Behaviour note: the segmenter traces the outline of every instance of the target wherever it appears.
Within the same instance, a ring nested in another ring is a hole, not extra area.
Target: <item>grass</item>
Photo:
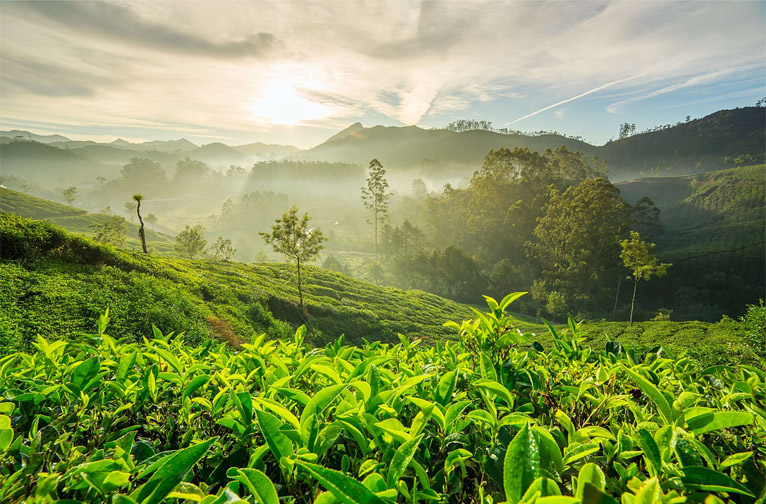
[[[396,334],[437,339],[446,337],[451,333],[441,325],[445,320],[470,316],[470,310],[463,305],[423,292],[380,287],[319,268],[306,267],[304,292],[308,318],[300,313],[293,267],[285,264],[249,264],[208,260],[189,260],[145,255],[98,244],[66,232],[44,221],[31,221],[3,212],[0,223],[3,256],[0,263],[0,337],[3,353],[28,346],[38,333],[48,338],[71,338],[90,329],[89,322],[109,306],[116,333],[137,338],[151,329],[153,323],[164,331],[185,332],[191,341],[200,341],[223,332],[232,333],[239,338],[249,338],[253,332],[268,332],[275,336],[290,334],[299,325],[307,323],[316,342],[323,342],[323,333],[334,339],[343,333],[349,341],[374,340],[396,340]]]

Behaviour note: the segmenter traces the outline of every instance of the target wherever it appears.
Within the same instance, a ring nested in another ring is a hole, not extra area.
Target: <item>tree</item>
[[[152,230],[154,230],[154,225],[158,222],[158,218],[154,215],[155,214],[149,213],[146,218],[146,221],[152,226]]]
[[[599,178],[587,180],[562,192],[552,188],[548,194],[548,203],[534,230],[535,240],[527,245],[527,254],[540,266],[543,280],[547,280],[551,291],[557,291],[564,295],[567,305],[576,311],[584,311],[589,303],[593,306],[602,306],[606,279],[618,275],[619,238],[629,222],[629,205],[621,199],[619,190],[606,179]]]
[[[136,212],[137,208],[137,204],[133,201],[127,201],[124,206],[125,212],[129,217],[132,223],[134,220],[134,213]]]
[[[619,139],[623,139],[635,134],[636,126],[635,124],[627,123],[628,122],[620,124],[619,132]]]
[[[145,228],[143,220],[140,213],[140,209],[141,201],[145,198],[140,194],[134,194],[133,199],[136,203],[136,213],[138,217],[140,225],[138,231],[139,237],[141,241],[143,253],[148,254],[146,243],[145,234]]]
[[[100,224],[94,224],[88,227],[94,230],[96,242],[107,243],[117,246],[121,246],[125,243],[127,226],[125,218],[117,216],[112,216]]]
[[[232,257],[236,251],[236,250],[232,245],[231,239],[225,239],[222,237],[220,235],[211,247],[211,251],[216,259],[220,259],[224,261],[229,261]]]
[[[100,177],[96,177],[96,179],[102,187],[107,181],[107,180],[105,177],[99,176]]]
[[[658,258],[650,253],[656,244],[642,241],[639,233],[631,230],[630,239],[626,239],[620,242],[621,250],[620,257],[623,261],[624,266],[630,270],[634,279],[634,285],[630,316],[630,325],[632,325],[635,300],[638,280],[644,279],[648,281],[653,275],[660,277],[665,275],[667,270],[673,264],[667,263],[658,263]]]
[[[373,159],[369,165],[369,172],[366,182],[366,187],[362,187],[362,195],[361,200],[366,209],[372,213],[372,220],[368,221],[374,225],[375,247],[375,261],[378,262],[378,224],[387,222],[387,218],[388,202],[392,194],[387,191],[389,187],[385,177],[385,171],[382,165],[377,159]]]
[[[322,244],[326,239],[318,228],[309,228],[310,217],[305,212],[302,218],[298,218],[298,209],[294,204],[289,211],[276,220],[271,233],[258,232],[267,244],[271,245],[275,252],[285,255],[290,261],[295,261],[297,269],[298,288],[301,312],[305,314],[305,310],[302,291],[301,263],[315,259],[324,247]]]
[[[69,204],[71,207],[75,200],[77,192],[77,188],[73,186],[70,186],[63,191],[63,195],[65,202]]]
[[[207,243],[203,236],[204,229],[200,224],[193,227],[187,225],[184,230],[179,233],[175,238],[175,250],[180,253],[188,255],[191,260],[195,255],[203,253]]]

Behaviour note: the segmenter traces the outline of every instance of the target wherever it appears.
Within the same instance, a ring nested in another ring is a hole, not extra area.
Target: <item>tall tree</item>
[[[77,188],[73,186],[67,188],[63,191],[63,195],[65,202],[67,202],[71,207],[75,200],[77,192]]]
[[[141,241],[143,253],[148,254],[146,243],[145,234],[145,228],[143,220],[140,211],[141,201],[145,198],[140,194],[134,194],[133,199],[136,203],[136,213],[140,222],[138,234]]]
[[[318,228],[309,228],[310,218],[306,212],[299,219],[297,206],[293,205],[289,211],[276,220],[271,233],[258,232],[267,244],[271,245],[275,252],[285,255],[290,260],[295,261],[297,269],[298,288],[301,312],[306,316],[302,291],[302,275],[301,266],[303,262],[315,259],[324,247],[323,242],[327,240]]]
[[[630,316],[630,325],[632,325],[634,308],[637,286],[637,282],[642,279],[648,280],[654,275],[660,277],[665,275],[667,270],[673,264],[667,263],[658,263],[658,258],[651,253],[655,244],[643,241],[639,233],[631,230],[630,239],[621,240],[620,245],[622,249],[620,257],[623,261],[624,266],[630,270],[634,280],[634,285]]]
[[[375,261],[378,262],[378,223],[384,224],[387,220],[388,203],[392,193],[388,192],[389,186],[385,177],[385,171],[382,165],[377,159],[373,159],[370,163],[366,186],[361,188],[362,194],[361,200],[367,210],[371,212],[373,218],[369,222],[374,225],[375,245]]]
[[[146,221],[151,224],[153,231],[154,229],[154,225],[158,222],[158,218],[154,215],[155,214],[149,213],[146,218]]]
[[[134,220],[134,212],[136,211],[137,205],[134,201],[129,201],[125,203],[125,211],[126,213],[129,217],[132,223]]]

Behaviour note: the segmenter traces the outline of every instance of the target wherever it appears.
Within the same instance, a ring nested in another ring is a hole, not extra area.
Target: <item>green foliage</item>
[[[388,216],[388,203],[392,194],[388,192],[388,183],[385,177],[385,170],[382,165],[377,159],[373,159],[369,164],[368,175],[366,179],[366,185],[361,188],[362,193],[361,200],[364,206],[372,215],[371,223],[374,225],[375,257],[377,263],[378,256],[378,226],[386,223]]]
[[[745,342],[757,356],[762,359],[766,359],[766,307],[761,299],[758,305],[748,305],[746,313],[741,319]]]
[[[63,197],[66,203],[72,206],[76,198],[77,192],[77,188],[73,186],[70,186],[63,191]]]
[[[223,237],[219,236],[217,240],[212,244],[210,250],[214,258],[219,259],[226,261],[230,261],[236,250],[232,245],[231,239],[224,239]]]
[[[200,224],[193,227],[187,225],[175,238],[175,248],[178,253],[186,255],[191,259],[193,259],[195,255],[203,254],[207,243],[203,235],[204,229]]]
[[[315,259],[324,247],[323,242],[327,240],[319,228],[309,228],[310,218],[306,212],[302,218],[298,218],[298,209],[294,204],[289,211],[276,220],[271,233],[259,233],[267,244],[271,245],[275,252],[285,255],[290,260],[296,262],[299,298],[301,311],[305,311],[302,288],[301,264]]]
[[[116,246],[123,246],[126,239],[127,224],[125,218],[118,216],[112,216],[100,224],[90,225],[95,234],[94,240],[100,243],[110,244]]]
[[[24,219],[11,214],[0,213],[0,355],[28,347],[38,333],[47,338],[71,338],[88,330],[88,322],[107,306],[112,307],[112,326],[117,333],[134,337],[151,333],[153,323],[166,330],[185,334],[190,342],[204,340],[211,336],[223,336],[212,321],[219,318],[228,332],[245,339],[255,331],[267,331],[273,337],[285,336],[307,320],[299,309],[299,297],[292,267],[284,264],[265,264],[251,265],[235,262],[188,260],[144,255],[100,245],[70,234],[47,222]],[[377,287],[334,272],[309,266],[301,266],[310,281],[303,293],[311,339],[323,342],[323,333],[331,336],[345,334],[347,342],[361,343],[363,338],[370,340],[395,341],[398,333],[441,340],[450,334],[439,322],[455,316],[468,317],[471,312],[466,306],[423,292]]]
[[[667,356],[661,349],[642,354],[630,349],[599,351],[586,346],[580,325],[570,321],[566,329],[549,328],[554,344],[548,351],[517,338],[505,310],[523,294],[513,293],[499,302],[487,297],[488,312],[475,312],[476,319],[448,324],[461,332],[461,342],[429,345],[402,336],[397,344],[374,342],[357,347],[344,345],[342,338],[316,349],[305,345],[305,326],[298,329],[293,337],[270,341],[258,334],[234,352],[222,344],[188,345],[183,336],[165,335],[155,328],[139,343],[113,336],[107,328],[113,313],[101,315],[96,333],[71,342],[36,339],[29,353],[16,353],[0,359],[0,501],[14,502],[158,503],[162,501],[292,503],[462,502],[558,504],[688,502],[752,502],[766,492],[766,372],[750,366],[697,367],[686,356]]]

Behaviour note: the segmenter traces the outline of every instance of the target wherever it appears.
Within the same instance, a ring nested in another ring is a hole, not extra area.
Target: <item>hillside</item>
[[[416,126],[398,127],[377,126],[366,128],[357,123],[317,146],[291,155],[290,159],[313,161],[330,161],[366,164],[373,158],[377,158],[385,165],[391,165],[395,167],[420,167],[423,162],[466,165],[475,169],[480,167],[488,150],[503,147],[528,147],[532,150],[543,151],[547,148],[554,148],[564,144],[571,150],[580,150],[590,155],[594,147],[583,142],[556,135],[530,136],[515,134],[502,134],[490,131],[473,131],[457,132],[440,129],[426,130]]]
[[[107,164],[78,155],[74,152],[57,148],[40,142],[24,140],[0,145],[0,163],[3,175],[17,176],[49,188],[56,185],[61,186],[93,182],[97,176],[114,177],[119,173],[119,167]]]
[[[26,220],[8,213],[0,213],[0,297],[0,347],[6,352],[24,346],[39,333],[50,338],[69,337],[90,329],[91,321],[108,306],[111,312],[115,334],[139,336],[150,333],[152,323],[166,331],[184,332],[198,342],[212,334],[227,338],[249,338],[253,332],[268,331],[271,336],[287,335],[305,321],[298,307],[293,267],[283,264],[248,264],[207,260],[194,261],[150,256],[98,244],[75,236],[47,222]],[[316,342],[322,343],[324,335],[333,340],[344,333],[348,341],[359,343],[363,339],[392,341],[400,334],[441,339],[451,333],[441,325],[445,320],[467,318],[472,313],[466,306],[422,292],[379,287],[319,268],[306,267],[304,293],[308,314],[307,323]]]
[[[393,167],[419,167],[424,163],[460,164],[478,168],[489,150],[504,147],[527,147],[534,152],[565,145],[570,150],[584,152],[588,157],[595,156],[608,162],[611,179],[618,181],[646,174],[690,174],[723,168],[726,157],[730,167],[737,156],[750,154],[757,163],[763,160],[766,141],[766,118],[763,107],[745,107],[717,112],[705,117],[639,134],[598,146],[557,134],[534,135],[506,134],[483,130],[456,132],[442,129],[426,130],[415,126],[399,127],[376,126],[367,128],[357,123],[332,136],[325,142],[308,150],[292,154],[291,159],[353,162],[366,165],[373,157]]]
[[[668,307],[686,304],[696,305],[698,310],[704,310],[704,304],[719,305],[723,303],[741,305],[766,295],[766,164],[748,167],[723,170],[688,176],[640,179],[618,184],[623,198],[632,204],[644,195],[650,197],[661,211],[660,218],[665,232],[658,241],[656,251],[662,260],[673,263],[669,276],[654,286],[661,288]],[[705,318],[701,311],[686,314],[691,318]]]
[[[0,189],[0,211],[35,220],[48,220],[70,232],[91,238],[95,235],[93,227],[104,223],[111,216],[103,214],[91,214],[85,210],[39,198],[8,189]],[[174,244],[172,236],[146,227],[146,236],[149,247],[156,253],[165,254],[174,253]],[[138,237],[138,225],[130,220],[126,222],[127,229],[125,246],[130,249],[140,250],[140,243]]]
[[[732,166],[734,158],[743,155],[752,155],[755,162],[763,162],[766,142],[766,107],[746,107],[729,110],[722,110],[701,118],[656,131],[638,134],[599,147],[597,155],[608,162],[611,179],[622,180],[638,175],[663,174],[691,174],[718,169],[724,166],[724,159],[729,158],[728,166]]]

